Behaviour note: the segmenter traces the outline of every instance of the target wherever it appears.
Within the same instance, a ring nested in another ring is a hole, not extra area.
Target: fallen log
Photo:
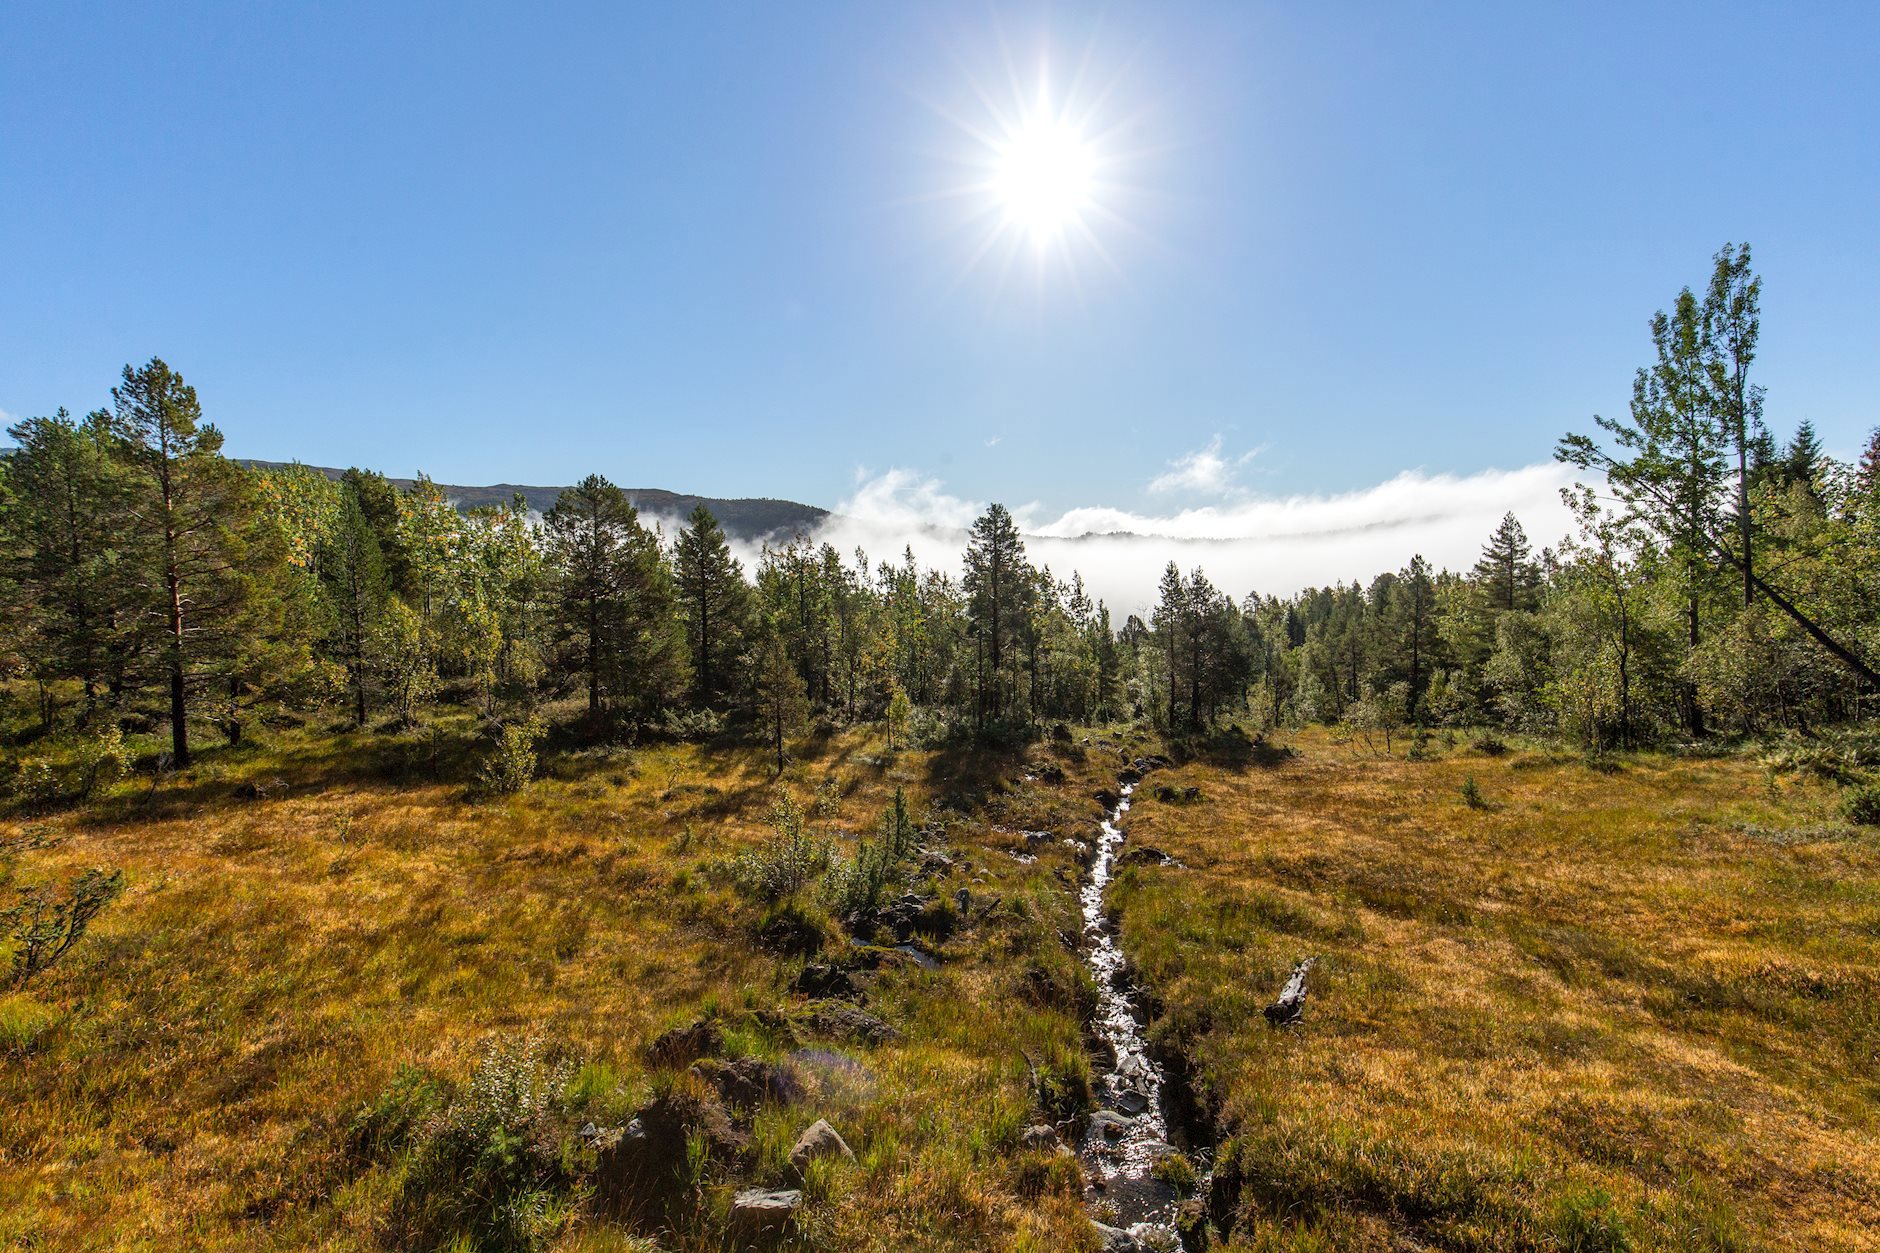
[[[1269,1022],[1275,1026],[1284,1026],[1296,1023],[1301,1019],[1307,992],[1307,974],[1316,963],[1316,958],[1308,957],[1298,962],[1293,969],[1277,1000],[1262,1011]]]

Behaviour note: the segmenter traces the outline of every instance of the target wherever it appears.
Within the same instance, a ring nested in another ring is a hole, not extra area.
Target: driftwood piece
[[[1293,969],[1277,1000],[1263,1010],[1266,1019],[1274,1026],[1284,1026],[1296,1023],[1301,1019],[1307,992],[1307,975],[1318,959],[1308,957],[1298,962]]]

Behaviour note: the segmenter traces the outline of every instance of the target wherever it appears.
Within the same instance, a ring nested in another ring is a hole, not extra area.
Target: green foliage
[[[533,781],[538,764],[536,746],[546,733],[546,726],[539,717],[532,716],[524,720],[507,723],[500,730],[497,741],[479,771],[478,778],[479,787],[485,794],[499,796],[519,793]]]
[[[124,873],[91,868],[76,877],[62,898],[42,884],[16,888],[16,903],[0,911],[0,931],[11,943],[11,983],[17,987],[52,966],[83,938],[95,917],[123,891]]]
[[[1486,809],[1486,802],[1473,774],[1466,776],[1460,790],[1461,797],[1470,809]]]
[[[560,1096],[568,1083],[567,1068],[545,1064],[539,1044],[499,1044],[486,1053],[467,1085],[438,1109],[439,1088],[423,1074],[401,1071],[388,1091],[352,1123],[381,1152],[402,1153],[407,1163],[393,1219],[408,1243],[435,1248],[454,1238],[472,1248],[528,1250],[543,1248],[564,1229],[572,1213],[564,1145],[570,1132]]]
[[[1868,783],[1849,788],[1842,797],[1841,806],[1842,813],[1850,822],[1860,825],[1880,825],[1880,784]]]
[[[373,1101],[358,1110],[347,1123],[345,1135],[348,1148],[363,1160],[385,1160],[401,1152],[414,1141],[449,1100],[449,1090],[438,1077],[417,1065],[401,1065],[391,1081]]]
[[[878,841],[861,841],[852,859],[832,854],[824,881],[824,893],[831,909],[839,916],[850,917],[873,909],[908,857],[917,850],[918,835],[908,811],[904,789],[897,788],[893,802],[881,818]]]
[[[781,795],[769,818],[773,834],[762,847],[740,855],[735,866],[735,878],[742,888],[763,900],[791,899],[828,870],[832,851],[827,840],[816,837],[808,830],[804,808],[792,797],[786,793]]]
[[[132,760],[120,728],[113,722],[104,726],[81,742],[77,757],[79,769],[81,797],[88,798],[99,791],[110,787],[130,771]]]

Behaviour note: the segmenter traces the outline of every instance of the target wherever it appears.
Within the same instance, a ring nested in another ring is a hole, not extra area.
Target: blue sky
[[[121,364],[161,354],[195,383],[235,454],[428,473],[448,482],[563,482],[595,469],[626,485],[840,503],[893,468],[970,501],[1035,502],[1043,519],[1093,505],[1157,516],[1254,497],[1360,492],[1409,469],[1463,476],[1545,462],[1557,435],[1621,408],[1648,349],[1645,324],[1726,240],[1752,240],[1766,285],[1761,375],[1778,428],[1805,416],[1844,455],[1880,420],[1880,6],[1549,5],[595,5],[69,5],[22,0],[0,14],[0,408],[13,416],[101,405]],[[980,147],[962,127],[1033,83],[1040,65],[1063,97],[1078,66],[1109,183],[1092,237],[1045,264],[971,262],[983,225],[954,197]]]

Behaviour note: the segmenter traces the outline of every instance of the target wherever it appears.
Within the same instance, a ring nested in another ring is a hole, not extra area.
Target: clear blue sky
[[[627,485],[837,502],[860,468],[912,467],[973,498],[1137,507],[1168,462],[1219,437],[1225,459],[1263,448],[1240,476],[1257,493],[1352,490],[1411,467],[1459,473],[1545,461],[1557,435],[1624,406],[1651,312],[1703,277],[1725,240],[1752,240],[1766,284],[1762,376],[1775,426],[1811,417],[1833,451],[1852,452],[1880,410],[1880,5],[1399,5],[899,5],[85,5],[17,0],[0,9],[0,409],[14,416],[101,405],[120,365],[161,354],[196,384],[234,454],[429,473],[448,482],[564,482],[594,468]],[[1085,245],[1041,270],[969,264],[975,230],[947,190],[975,145],[949,119],[982,113],[972,83],[1006,84],[1002,46],[1024,82],[1044,58],[1061,86],[1079,61],[1103,85],[1115,214],[1093,228],[1110,264]]]

